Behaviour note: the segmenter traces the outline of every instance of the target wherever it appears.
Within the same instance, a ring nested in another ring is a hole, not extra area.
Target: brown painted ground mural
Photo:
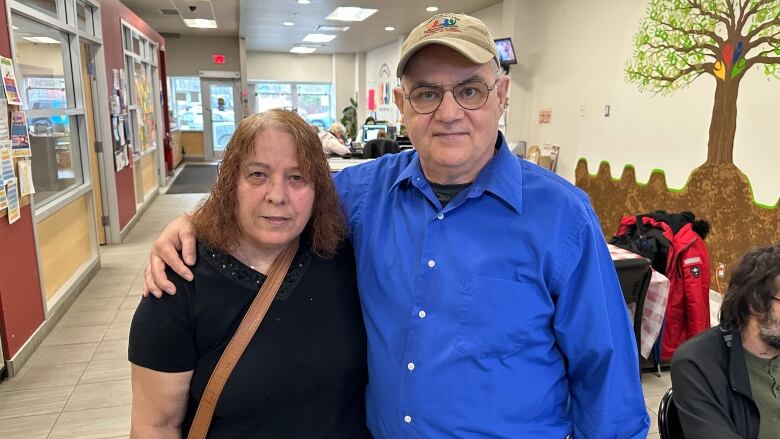
[[[596,176],[589,176],[586,160],[580,159],[576,169],[576,185],[587,192],[600,219],[605,236],[610,237],[616,232],[620,218],[624,215],[633,215],[659,210],[671,212],[692,211],[700,219],[710,222],[711,230],[706,240],[714,273],[718,262],[725,262],[727,277],[743,253],[751,247],[780,242],[780,201],[773,209],[755,205],[748,181],[736,166],[716,165],[703,165],[692,173],[685,188],[677,192],[669,192],[663,172],[653,172],[646,185],[638,184],[633,167],[625,167],[619,180],[612,179],[608,162],[601,163]]]

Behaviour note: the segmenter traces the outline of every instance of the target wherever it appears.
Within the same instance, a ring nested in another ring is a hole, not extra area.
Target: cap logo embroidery
[[[425,37],[432,35],[436,33],[445,32],[461,32],[457,24],[457,19],[453,18],[436,18],[427,25],[424,34]]]

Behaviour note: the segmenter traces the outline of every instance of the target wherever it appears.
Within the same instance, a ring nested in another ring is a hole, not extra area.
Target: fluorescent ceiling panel
[[[338,7],[325,18],[327,19],[337,21],[362,21],[369,17],[378,11],[377,9],[373,9],[356,7]]]

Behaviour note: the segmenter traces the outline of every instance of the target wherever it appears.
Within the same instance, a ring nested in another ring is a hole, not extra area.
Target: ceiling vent
[[[160,11],[162,14],[163,15],[179,15],[178,11],[175,9],[160,9]]]

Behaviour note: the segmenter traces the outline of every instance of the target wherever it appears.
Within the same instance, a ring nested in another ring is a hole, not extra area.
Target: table
[[[658,337],[661,329],[668,299],[669,287],[669,279],[652,269],[650,283],[648,289],[642,314],[640,337],[640,353],[644,358],[648,358],[652,349],[653,345]],[[643,257],[627,250],[608,244],[608,246],[613,262],[616,261]]]

